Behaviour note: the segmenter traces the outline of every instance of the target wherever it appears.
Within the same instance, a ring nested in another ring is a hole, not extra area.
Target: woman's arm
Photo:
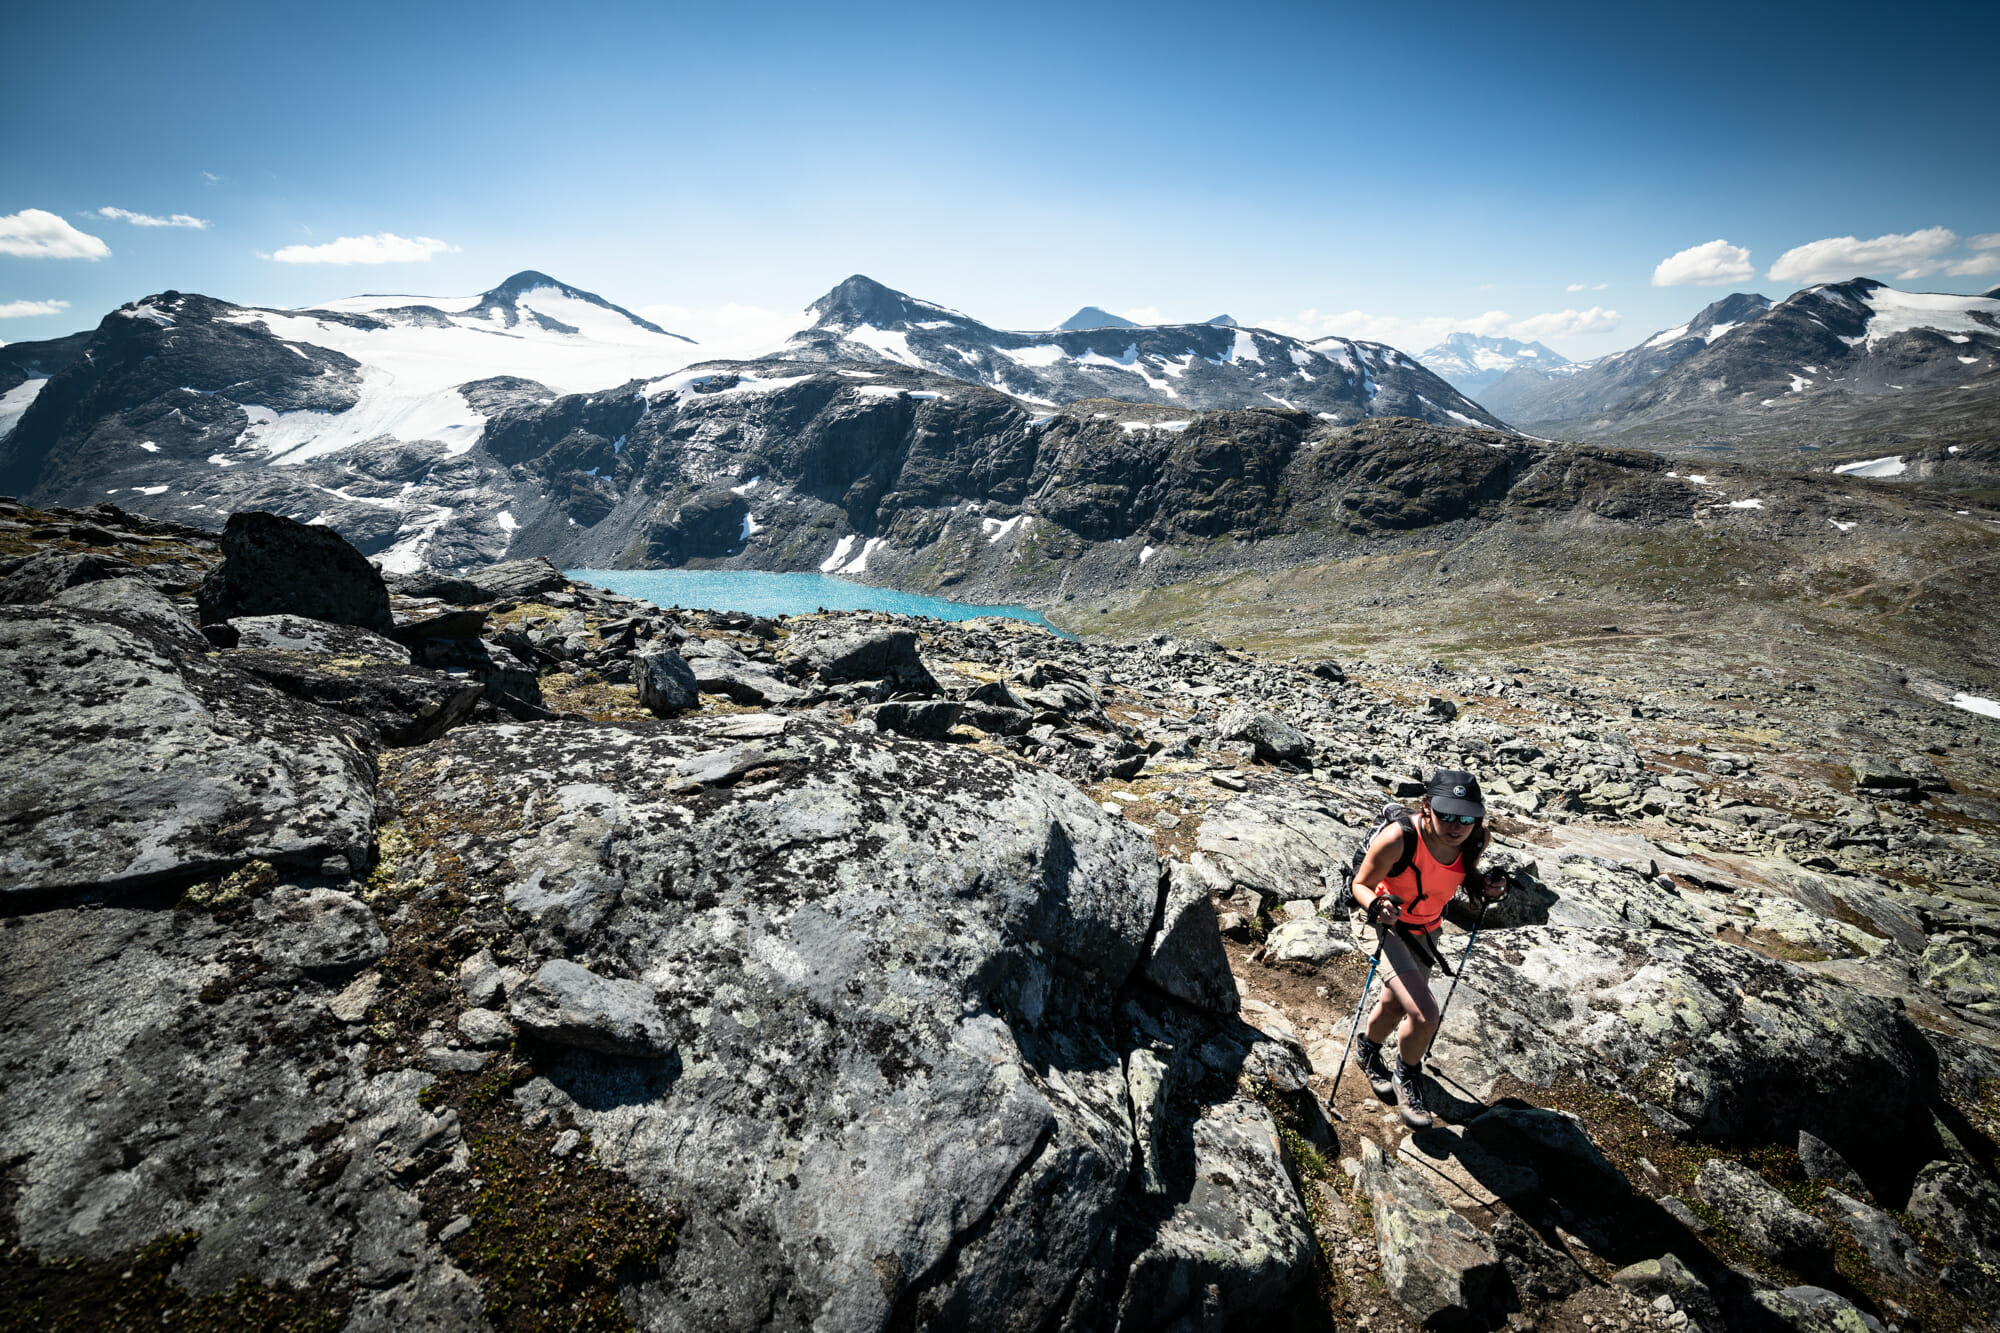
[[[1398,858],[1405,833],[1399,824],[1391,823],[1372,842],[1352,881],[1351,892],[1356,902],[1365,908],[1374,902],[1390,868]]]

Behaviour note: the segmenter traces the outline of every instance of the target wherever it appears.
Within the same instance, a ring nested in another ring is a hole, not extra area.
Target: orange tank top
[[[1448,865],[1437,862],[1418,831],[1416,851],[1410,865],[1401,874],[1385,880],[1385,887],[1405,903],[1399,918],[1404,925],[1428,932],[1436,927],[1450,901],[1456,894],[1465,877],[1463,851]]]

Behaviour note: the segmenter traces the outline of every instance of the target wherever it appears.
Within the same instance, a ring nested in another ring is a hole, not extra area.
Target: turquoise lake
[[[1067,638],[1072,637],[1049,622],[1040,612],[1016,605],[977,605],[861,584],[822,574],[743,571],[633,570],[566,570],[567,577],[666,607],[737,611],[763,616],[797,615],[822,610],[875,610],[954,621],[997,615],[1035,624]]]

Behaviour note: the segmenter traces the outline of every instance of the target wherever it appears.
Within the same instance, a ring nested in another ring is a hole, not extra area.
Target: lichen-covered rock
[[[324,982],[345,978],[380,959],[387,950],[387,941],[372,911],[351,894],[324,888],[281,888],[257,903],[258,918],[264,927],[259,952],[267,963],[288,964]]]
[[[41,606],[0,609],[0,881],[0,893],[15,894],[184,882],[229,870],[252,858],[316,868],[339,855],[355,870],[366,869],[375,819],[373,766],[360,743],[366,735],[357,725],[289,697],[118,613]]]
[[[1892,1003],[1749,951],[1666,930],[1529,926],[1485,936],[1463,972],[1450,1017],[1431,1047],[1431,1063],[1474,1096],[1488,1097],[1503,1072],[1543,1086],[1568,1072],[1599,1081],[1610,1069],[1629,1081],[1632,1092],[1665,1108],[1704,1137],[1723,1141],[1793,1135],[1805,1127],[1836,1143],[1878,1140],[1880,1124],[1929,1125],[1928,1104],[1938,1096],[1935,1062],[1922,1038]]]
[[[1349,858],[1364,831],[1350,829],[1322,803],[1299,795],[1261,792],[1236,798],[1206,814],[1196,839],[1199,850],[1233,883],[1247,886],[1266,896],[1284,900],[1322,896],[1344,886]]]
[[[50,600],[65,590],[132,572],[129,563],[93,553],[72,553],[48,549],[32,555],[0,581],[0,604],[36,603]]]
[[[556,1044],[615,1055],[662,1056],[672,1052],[672,1037],[657,1008],[651,989],[637,982],[602,976],[566,960],[549,960],[511,999],[509,1013],[515,1023],[533,1035]]]
[[[955,701],[934,700],[918,702],[895,701],[865,706],[857,711],[857,716],[873,721],[878,728],[914,738],[934,741],[944,739],[958,720],[962,705]]]
[[[411,655],[408,647],[386,636],[359,626],[317,620],[298,615],[240,616],[228,622],[237,635],[236,649],[265,650],[346,658],[368,658],[386,662],[409,663]]]
[[[79,610],[105,612],[125,623],[141,625],[192,651],[205,651],[209,645],[186,615],[171,601],[150,584],[139,578],[115,577],[72,585],[48,599],[51,604]]]
[[[1254,746],[1256,758],[1270,762],[1302,762],[1311,754],[1311,743],[1304,734],[1273,713],[1244,706],[1237,706],[1226,711],[1216,723],[1219,739],[1247,741]]]
[[[388,591],[378,570],[331,527],[304,524],[279,515],[255,511],[231,513],[220,540],[224,562],[203,581],[198,595],[204,624],[247,616],[286,614],[363,627],[386,635],[395,628]]]
[[[1759,1252],[1796,1272],[1810,1274],[1830,1270],[1832,1259],[1832,1234],[1825,1222],[1798,1209],[1754,1172],[1736,1163],[1713,1158],[1703,1166],[1695,1184],[1698,1195]]]
[[[1831,1205],[1835,1224],[1852,1238],[1876,1270],[1886,1275],[1912,1282],[1935,1281],[1936,1271],[1922,1255],[1918,1244],[1886,1213],[1834,1189],[1829,1189],[1825,1197]]]
[[[1816,1286],[1804,1285],[1776,1290],[1757,1290],[1752,1293],[1753,1302],[1782,1327],[1797,1333],[1873,1333],[1869,1323],[1852,1303],[1835,1293]]]
[[[1265,942],[1266,958],[1275,962],[1297,962],[1316,966],[1341,953],[1352,952],[1356,946],[1346,932],[1324,917],[1314,916],[1283,922],[1271,931]]]
[[[956,1310],[987,1328],[1039,1328],[1067,1309],[1131,1181],[1134,1142],[1114,998],[1138,967],[1160,894],[1157,860],[1141,836],[1056,778],[975,753],[792,717],[752,741],[728,739],[729,720],[466,728],[389,760],[405,809],[502,813],[503,894],[528,946],[647,991],[671,1056],[642,1063],[580,1050],[558,1058],[517,1094],[524,1104],[564,1111],[591,1135],[599,1157],[657,1198],[681,1201],[689,1217],[667,1270],[632,1290],[630,1305],[642,1326],[877,1328],[899,1309],[948,1327]]]
[[[906,629],[858,628],[836,622],[796,630],[788,645],[792,656],[803,663],[826,685],[889,679],[897,689],[930,695],[938,693],[938,684],[918,655],[915,632]]]
[[[422,745],[469,718],[483,694],[483,684],[466,676],[441,673],[406,664],[406,653],[390,660],[365,655],[331,655],[318,651],[288,651],[238,648],[217,653],[217,660],[268,683],[292,697],[353,718],[365,725],[382,744],[393,746]]]
[[[1237,1011],[1239,994],[1219,932],[1216,910],[1204,886],[1184,862],[1169,862],[1159,924],[1151,938],[1142,971],[1146,979],[1163,991],[1200,1008],[1226,1014]]]
[[[1712,1290],[1674,1254],[1666,1253],[1655,1259],[1641,1261],[1614,1272],[1609,1281],[1653,1303],[1664,1296],[1699,1329],[1720,1333],[1725,1326],[1721,1310]]]
[[[699,706],[699,684],[690,664],[673,649],[662,647],[640,655],[638,681],[640,704],[657,716],[666,717]]]
[[[2000,1270],[2000,1188],[1963,1163],[1937,1160],[1927,1165],[1918,1175],[1906,1210],[1958,1255]]]
[[[1491,1239],[1439,1200],[1413,1172],[1388,1156],[1371,1140],[1364,1140],[1358,1186],[1369,1195],[1383,1278],[1390,1294],[1422,1326],[1433,1329],[1475,1328],[1505,1270]]]

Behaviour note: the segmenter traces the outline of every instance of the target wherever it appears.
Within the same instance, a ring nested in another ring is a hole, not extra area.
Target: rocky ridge
[[[1869,718],[1803,690],[1756,696],[1765,729],[1699,695],[1641,692],[1544,662],[1463,667],[1259,658],[1190,639],[1069,642],[1012,622],[672,613],[568,581],[541,562],[397,579],[386,634],[249,603],[198,628],[197,591],[257,544],[247,516],[217,538],[105,508],[5,515],[10,741],[145,690],[148,720],[233,690],[232,739],[282,759],[326,738],[352,758],[337,798],[285,776],[235,797],[248,825],[194,817],[198,839],[155,837],[138,819],[95,835],[151,859],[142,875],[14,859],[76,814],[160,785],[113,721],[72,759],[99,784],[82,806],[25,781],[31,750],[10,744],[4,1033],[8,1302],[21,1309],[94,1287],[102,1309],[208,1311],[253,1298],[303,1326],[524,1326],[523,1289],[567,1327],[1199,1327],[1288,1308],[1298,1326],[1845,1327],[1959,1328],[1992,1308],[2000,1081],[2000,813],[1984,720],[1931,702]],[[1486,773],[1510,895],[1483,930],[1429,1069],[1441,1128],[1412,1136],[1352,1078],[1322,1111],[1365,964],[1337,902],[1339,871],[1383,800],[1412,792],[1427,764]],[[425,674],[446,686],[429,735],[401,731]],[[203,778],[172,761],[164,797],[199,812]],[[693,694],[643,693],[674,662]],[[87,665],[147,662],[139,684]],[[147,744],[208,746],[148,725]],[[559,1263],[516,1253],[532,1234]]]

